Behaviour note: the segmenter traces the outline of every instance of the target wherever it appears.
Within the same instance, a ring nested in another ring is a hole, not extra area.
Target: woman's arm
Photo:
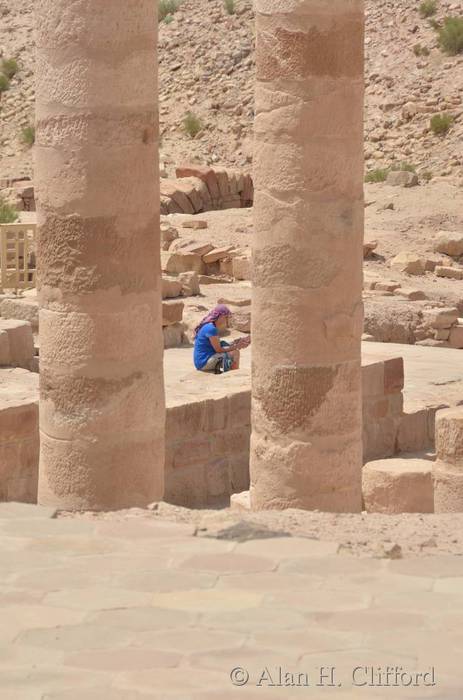
[[[218,336],[212,336],[210,337],[209,338],[210,342],[216,353],[225,353],[230,350],[230,346],[226,347],[223,347],[220,340]]]

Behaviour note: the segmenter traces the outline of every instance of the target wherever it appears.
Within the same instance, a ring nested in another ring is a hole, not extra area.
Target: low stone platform
[[[434,493],[432,475],[433,461],[424,455],[404,455],[369,462],[363,467],[362,482],[364,508],[367,512],[376,513],[434,513]]]
[[[456,700],[461,698],[462,617],[463,613],[463,557],[441,556],[395,560],[352,557],[339,552],[338,543],[299,537],[270,537],[243,541],[193,537],[195,527],[148,517],[108,515],[100,519],[53,519],[51,510],[4,503],[0,508],[1,651],[0,698],[9,700],[206,700],[250,698],[328,698],[334,700],[390,700]],[[370,674],[379,668],[402,667],[403,686],[378,687],[378,677]],[[323,666],[329,677],[319,674]]]
[[[245,491],[249,485],[250,395],[250,351],[242,352],[242,366],[240,370],[219,376],[197,372],[192,365],[192,348],[185,347],[165,351],[165,377],[167,402],[166,451],[166,501],[189,507],[219,506],[227,503],[230,494]],[[438,406],[454,405],[463,399],[463,355],[458,351],[412,346],[363,343],[364,422],[364,453],[366,462],[392,456],[399,451],[419,451],[432,447],[434,432],[434,415]],[[38,460],[30,463],[30,484],[26,490],[28,501],[36,487]],[[27,390],[29,404],[37,405],[37,375],[33,375]],[[405,386],[403,394],[403,365],[399,353],[405,354]],[[18,469],[24,479],[23,465],[19,459]]]
[[[35,502],[37,498],[38,465],[39,453],[38,414],[38,375],[23,369],[0,368],[0,501],[12,501]]]

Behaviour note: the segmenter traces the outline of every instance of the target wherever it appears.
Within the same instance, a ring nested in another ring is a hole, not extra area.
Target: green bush
[[[463,52],[463,17],[446,17],[443,26],[439,28],[439,32],[438,36],[439,44],[443,51],[450,55],[456,55]]]
[[[421,174],[421,178],[426,182],[430,182],[431,181],[433,177],[433,173],[430,171],[426,171]]]
[[[365,183],[378,183],[385,182],[387,178],[389,172],[389,168],[377,168],[367,172],[365,176]]]
[[[19,68],[17,61],[13,58],[9,59],[3,59],[1,66],[1,72],[9,79],[13,78],[16,73],[18,72]]]
[[[159,0],[158,16],[160,21],[166,21],[166,23],[170,23],[172,20],[172,16],[178,9],[181,3],[181,0]]]
[[[183,127],[187,134],[193,139],[203,128],[201,120],[196,115],[189,111],[184,118],[183,123]]]
[[[436,14],[437,10],[437,0],[423,0],[419,8],[420,15],[424,18],[428,18]]]
[[[0,73],[0,93],[8,90],[10,86],[10,82],[7,76],[3,74]]]
[[[407,162],[402,162],[392,165],[390,170],[397,171],[405,171],[409,172],[416,173],[416,166]]]
[[[35,125],[28,125],[22,129],[21,134],[21,141],[26,145],[30,147],[34,146],[35,140]]]
[[[443,114],[438,114],[433,116],[430,121],[430,127],[434,134],[439,135],[443,135],[447,133],[452,125],[455,119],[450,115],[445,113]]]
[[[18,220],[18,215],[17,211],[14,206],[7,203],[4,199],[0,197],[0,224],[6,224],[13,223]]]
[[[236,10],[235,4],[235,0],[224,0],[224,5],[226,12],[230,15],[231,15],[235,14]]]

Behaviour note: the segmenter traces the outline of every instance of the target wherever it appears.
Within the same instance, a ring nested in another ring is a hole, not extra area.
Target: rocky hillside
[[[432,176],[449,175],[453,180],[463,178],[463,55],[449,58],[439,49],[433,22],[441,22],[446,15],[463,15],[463,0],[437,0],[438,10],[434,17],[425,19],[419,13],[420,0],[367,0],[366,62],[366,157],[369,170],[405,161]],[[184,0],[177,12],[161,23],[159,41],[160,83],[161,157],[164,169],[170,174],[175,165],[186,160],[242,166],[252,160],[254,45],[252,0],[235,0],[236,14],[227,14],[223,0]],[[0,0],[0,53],[3,58],[16,58],[21,69],[11,80],[10,89],[1,95],[0,130],[0,179],[31,175],[32,151],[23,141],[22,130],[33,122],[34,100],[34,75],[33,0]],[[429,129],[430,117],[443,111],[451,115],[455,120],[446,136],[436,136]],[[189,113],[189,133],[198,132],[193,138],[185,129],[185,118]]]

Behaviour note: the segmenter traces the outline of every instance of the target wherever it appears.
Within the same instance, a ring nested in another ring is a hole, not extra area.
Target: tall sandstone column
[[[160,275],[156,20],[157,4],[152,0],[39,0],[35,1],[37,37],[37,121],[36,178],[38,193],[40,329],[40,421],[41,443],[39,486],[39,503],[70,509],[98,509],[142,506],[163,496],[165,395],[163,387]]]
[[[357,511],[361,509],[362,431],[360,342],[363,322],[362,283],[363,195],[363,0],[257,0],[257,76],[255,142],[255,235],[253,257],[253,422],[251,453],[251,500],[253,508],[300,508],[333,511]]]

